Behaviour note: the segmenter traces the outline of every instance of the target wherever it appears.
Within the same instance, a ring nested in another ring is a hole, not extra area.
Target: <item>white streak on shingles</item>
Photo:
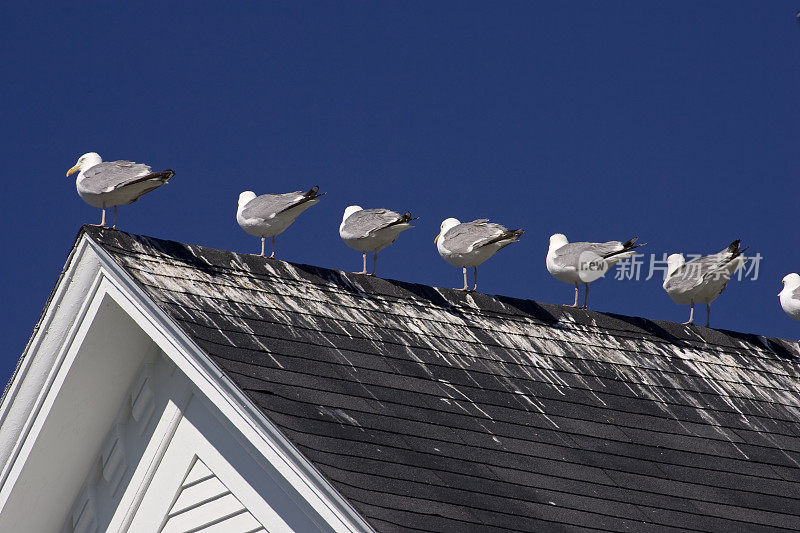
[[[494,420],[487,412],[480,408],[480,406],[471,400],[466,394],[450,383],[441,379],[436,380],[442,385],[449,388],[459,395],[478,411],[484,415],[487,418],[493,421]],[[460,408],[469,414],[469,411],[462,406],[459,401],[455,401],[455,404]],[[450,396],[451,399],[457,400],[457,399]]]
[[[364,431],[359,422],[354,418],[342,409],[323,406],[319,406],[319,411],[321,415],[325,415],[333,419],[341,424],[349,425],[357,427]]]
[[[790,461],[797,467],[800,467],[800,463],[796,460],[784,450],[781,450],[781,453]]]
[[[556,428],[561,429],[545,412],[540,405],[535,402],[531,399],[529,395],[520,395],[524,400],[535,409]]]

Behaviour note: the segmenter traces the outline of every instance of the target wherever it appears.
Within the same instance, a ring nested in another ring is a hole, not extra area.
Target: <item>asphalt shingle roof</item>
[[[183,328],[378,531],[534,531],[584,528],[611,531],[746,531],[800,528],[800,369],[797,346],[777,339],[549,305],[506,297],[474,294],[364,276],[133,235],[107,229],[83,229],[119,262],[179,326]]]

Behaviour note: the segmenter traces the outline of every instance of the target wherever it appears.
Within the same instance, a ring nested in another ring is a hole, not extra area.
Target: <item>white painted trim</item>
[[[230,463],[259,462],[247,453],[244,448],[238,447],[237,458],[218,452],[217,445],[208,438],[213,435],[215,439],[225,438],[225,431],[198,398],[193,398],[185,411],[187,416],[180,421],[160,466],[150,485],[158,489],[148,491],[129,528],[134,531],[159,531],[164,527],[168,515],[187,473],[194,463],[195,458],[199,458],[249,512],[270,531],[289,533],[292,529],[283,518],[261,494],[251,486],[242,474]],[[166,495],[174,495],[171,499]]]
[[[16,461],[21,444],[25,439],[57,372],[75,336],[101,280],[101,275],[97,272],[86,289],[79,279],[76,284],[85,297],[80,302],[78,311],[74,317],[63,317],[59,312],[63,307],[65,297],[73,283],[78,265],[83,264],[88,239],[82,238],[70,255],[71,261],[46,310],[37,331],[22,356],[22,360],[7,389],[0,405],[0,428],[11,425],[21,431],[15,435],[6,432],[5,438],[0,439],[0,460],[3,466],[0,472],[0,487],[5,487],[10,468]],[[47,335],[65,337],[55,341],[53,348],[60,348],[51,361],[43,361],[41,366],[49,368],[48,374],[32,376],[31,368],[40,362],[38,357]],[[29,377],[37,382],[29,385]],[[12,436],[12,441],[5,440]]]
[[[116,513],[109,525],[108,531],[129,531],[135,515],[147,493],[170,445],[180,423],[183,418],[183,411],[192,396],[188,396],[180,405],[176,404],[174,399],[170,400],[161,416],[154,433],[154,438],[149,443],[143,455],[142,462],[144,467],[134,473],[129,483],[129,490],[123,495],[118,508],[125,511],[121,513]]]
[[[29,414],[25,424],[18,437],[8,462],[4,466],[0,481],[0,510],[6,505],[9,496],[46,420],[46,415],[51,409],[60,389],[85,337],[102,302],[104,294],[101,288],[105,280],[99,272],[91,284],[68,336],[68,340],[56,357],[44,383],[41,392]]]
[[[197,388],[199,395],[219,412],[218,418],[276,470],[287,494],[295,494],[297,504],[309,516],[337,532],[374,531],[352,506],[257,407],[244,393],[101,246],[85,234],[78,239],[61,279],[0,405],[0,465],[0,513],[7,502],[24,465],[84,339],[104,299],[110,297],[146,334]],[[156,445],[158,449],[139,487],[147,487],[167,447],[170,437],[168,430]],[[145,493],[141,492],[130,502],[134,509]],[[171,421],[175,424],[181,417],[179,408]]]

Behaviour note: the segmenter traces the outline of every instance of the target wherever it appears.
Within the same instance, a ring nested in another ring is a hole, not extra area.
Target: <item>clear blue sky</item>
[[[340,242],[337,231],[343,209],[349,204],[407,210],[422,218],[380,257],[379,276],[445,287],[460,286],[460,271],[440,259],[432,242],[444,217],[468,220],[484,217],[527,231],[519,243],[505,249],[480,268],[481,291],[553,303],[571,303],[573,288],[550,277],[544,265],[549,235],[563,231],[572,241],[642,238],[647,253],[714,253],[737,237],[763,256],[758,281],[733,282],[713,306],[714,327],[797,339],[800,326],[781,311],[777,296],[783,275],[800,269],[797,181],[799,167],[798,102],[800,47],[797,2],[635,2],[617,2],[194,2],[189,10],[172,3],[7,2],[0,10],[4,21],[1,52],[3,142],[2,323],[3,341],[0,381],[7,379],[30,335],[82,223],[99,221],[99,211],[81,202],[66,171],[83,152],[97,151],[106,159],[130,159],[177,171],[173,182],[120,212],[120,228],[126,231],[242,252],[256,252],[260,243],[237,227],[235,213],[239,191],[286,192],[318,185],[329,194],[277,239],[281,259],[340,269],[359,270],[361,256]],[[672,304],[657,278],[649,281],[600,280],[592,286],[591,309],[675,321],[686,320],[689,309]]]

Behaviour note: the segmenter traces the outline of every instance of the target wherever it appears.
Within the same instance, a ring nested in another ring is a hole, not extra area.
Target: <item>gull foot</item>
[[[684,325],[693,325],[693,321],[688,321],[681,323]]]

